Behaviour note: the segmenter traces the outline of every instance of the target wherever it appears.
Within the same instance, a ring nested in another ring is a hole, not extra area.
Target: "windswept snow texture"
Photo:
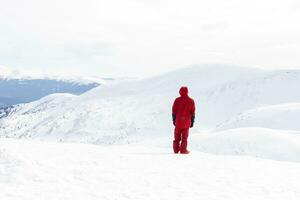
[[[77,95],[81,94],[95,87],[99,86],[99,84],[95,82],[86,83],[82,83],[70,81],[63,80],[45,79],[14,79],[0,78],[0,108],[22,103],[26,103],[34,101],[53,93],[69,93]]]

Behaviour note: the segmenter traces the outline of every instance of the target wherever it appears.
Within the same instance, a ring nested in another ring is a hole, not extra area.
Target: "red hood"
[[[188,96],[188,88],[186,87],[181,87],[179,91],[179,94],[182,96]]]

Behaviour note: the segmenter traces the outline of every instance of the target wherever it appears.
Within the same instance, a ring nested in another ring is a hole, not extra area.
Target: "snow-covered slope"
[[[273,161],[248,157],[230,156],[217,156],[196,152],[189,155],[175,155],[170,152],[170,148],[163,148],[157,147],[153,144],[148,146],[136,144],[106,147],[84,144],[53,143],[21,140],[0,139],[0,199],[11,200],[18,200],[22,199],[38,200],[42,199],[53,200],[61,199],[66,200],[107,200],[116,199],[120,200],[137,199],[149,200],[166,199],[178,199],[193,200],[197,199],[214,200],[286,200],[298,200],[300,196],[300,167],[299,163]]]
[[[276,160],[289,161],[300,162],[299,153],[300,155],[300,131],[291,131],[277,130],[261,128],[239,128],[235,129],[232,129],[219,132],[215,132],[196,134],[192,135],[190,139],[191,148],[198,151],[215,154],[222,155],[244,155],[257,157]]]
[[[90,142],[100,144],[109,144],[119,142],[131,142],[143,137],[151,137],[171,134],[173,128],[170,119],[172,101],[178,94],[178,90],[181,85],[187,85],[190,89],[190,95],[195,99],[197,106],[196,126],[191,133],[206,130],[213,130],[219,125],[236,116],[251,109],[261,106],[287,103],[292,102],[300,102],[300,93],[296,92],[300,90],[300,71],[295,70],[277,71],[263,71],[252,69],[224,66],[194,66],[145,80],[113,84],[97,88],[77,97],[63,98],[59,96],[50,96],[32,103],[19,106],[7,116],[0,120],[0,137],[23,137],[47,139],[52,139],[58,141],[67,141]],[[52,106],[44,106],[48,104]],[[294,121],[290,123],[298,123]]]
[[[290,103],[286,104],[282,104],[267,106],[259,107],[245,112],[233,118],[218,126],[217,130],[221,130],[242,127],[262,127],[275,129],[288,130],[295,130],[300,131],[300,123],[297,123],[298,119],[300,115],[300,103]]]
[[[226,66],[195,66],[144,80],[136,81],[129,81],[101,86],[78,96],[69,94],[53,94],[37,101],[0,110],[0,176],[0,199],[143,199],[222,199],[226,200],[239,199],[279,199],[299,200],[299,177],[300,131],[298,126],[300,95],[300,71],[295,70],[277,71],[266,71]],[[189,142],[190,156],[172,154],[173,127],[171,120],[171,108],[174,98],[178,96],[178,88],[183,85],[189,86],[191,96],[195,99],[197,106],[196,127],[191,129]],[[116,145],[103,145],[55,143],[58,141]],[[25,138],[29,140],[18,140],[10,138]],[[30,139],[44,140],[42,142]]]

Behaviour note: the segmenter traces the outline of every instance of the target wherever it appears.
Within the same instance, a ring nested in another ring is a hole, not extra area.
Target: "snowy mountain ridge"
[[[213,130],[220,125],[246,111],[266,105],[273,105],[294,102],[300,102],[300,94],[293,91],[300,91],[300,71],[294,70],[264,71],[246,68],[213,66],[205,67],[194,66],[148,79],[108,85],[93,89],[77,97],[75,96],[53,95],[32,103],[21,105],[12,113],[0,120],[0,133],[1,137],[49,138],[60,141],[72,141],[110,144],[115,142],[136,140],[136,138],[159,134],[158,130],[165,135],[169,135],[173,128],[170,122],[170,110],[173,99],[177,96],[179,87],[183,85],[189,86],[191,95],[197,103],[196,127],[191,132],[198,132],[208,130]],[[273,128],[268,126],[264,128]]]
[[[264,71],[243,68],[212,66],[206,68],[194,66],[144,80],[117,82],[92,89],[80,95],[62,94],[53,94],[33,102],[19,105],[0,110],[0,185],[4,192],[0,193],[0,199],[74,199],[74,195],[79,199],[160,199],[181,198],[194,200],[200,197],[207,199],[273,199],[299,199],[300,155],[300,129],[298,121],[300,114],[300,72],[296,70]],[[195,127],[190,130],[189,143],[190,155],[180,155],[172,153],[173,127],[171,120],[171,108],[174,98],[178,96],[178,88],[186,84],[190,89],[190,95],[196,101],[196,118]]]
[[[211,66],[207,67],[193,66],[147,79],[110,84],[95,88],[79,96],[66,94],[54,94],[43,98],[37,101],[26,104],[22,104],[5,111],[0,116],[0,137],[11,138],[27,138],[48,141],[77,142],[102,145],[136,143],[167,138],[166,141],[172,141],[173,126],[171,122],[171,108],[173,101],[178,95],[178,89],[183,85],[187,85],[190,90],[190,95],[196,101],[196,119],[195,126],[191,131],[191,145],[193,149],[208,153],[221,154],[247,155],[280,160],[299,161],[294,154],[283,158],[282,154],[290,155],[292,151],[298,152],[298,146],[300,146],[300,137],[296,137],[300,132],[298,120],[300,113],[299,107],[300,99],[300,94],[294,91],[300,91],[300,71],[293,70],[264,71],[256,69],[241,68],[229,66]],[[280,141],[285,141],[284,146],[279,148]],[[271,150],[275,146],[281,150]]]
[[[99,86],[99,84],[95,82],[86,84],[84,83],[77,84],[76,82],[66,81],[51,79],[0,79],[0,108],[1,108],[23,103],[28,103],[37,100],[50,94],[57,93],[69,93],[77,95],[81,94],[95,87]]]
[[[23,71],[10,69],[11,68],[0,67],[0,108],[2,108],[18,104],[24,103],[28,103],[34,101],[51,94],[56,93],[69,93],[77,95],[81,94],[91,89],[101,85],[110,84],[124,81],[132,79],[128,78],[103,78],[95,76],[83,76],[61,75],[45,74],[26,72],[25,74]]]
[[[96,83],[101,85],[114,80],[114,78],[105,78],[100,76],[74,75],[67,74],[63,75],[61,75],[53,73],[49,73],[33,72],[35,71],[30,72],[23,70],[12,69],[7,67],[0,66],[0,79],[5,80],[21,80],[19,81],[26,80],[53,80],[67,82],[76,84],[81,85],[86,85]]]

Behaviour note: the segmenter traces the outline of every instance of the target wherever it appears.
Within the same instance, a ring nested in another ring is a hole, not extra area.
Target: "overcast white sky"
[[[92,74],[103,76],[147,76],[167,71],[187,65],[206,63],[219,63],[268,68],[300,68],[300,0],[294,0],[161,0],[27,0],[0,0],[0,65],[27,70],[36,70],[54,72]]]

